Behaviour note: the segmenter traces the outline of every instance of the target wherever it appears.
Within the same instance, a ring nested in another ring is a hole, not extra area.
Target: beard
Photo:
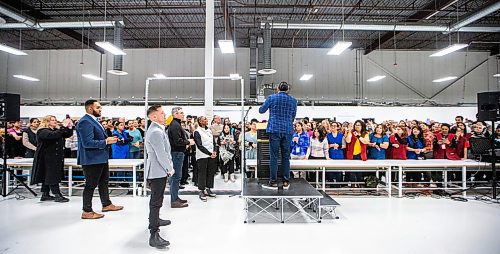
[[[92,115],[96,117],[101,117],[101,114],[93,110],[92,111]]]

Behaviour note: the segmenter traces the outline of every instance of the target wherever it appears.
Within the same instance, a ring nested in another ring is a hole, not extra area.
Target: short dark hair
[[[94,99],[90,99],[86,101],[84,105],[85,105],[85,109],[86,109],[91,106],[96,102],[98,102],[98,101]]]
[[[462,116],[457,116],[454,118],[460,118],[463,122],[464,118],[463,116]]]
[[[251,119],[250,123],[255,123],[253,122],[258,123],[258,120],[254,118],[252,119]]]
[[[152,114],[154,112],[159,111],[157,110],[163,106],[160,105],[154,105],[150,107],[149,107],[147,111],[147,115],[149,118],[150,114]]]
[[[281,91],[288,91],[289,89],[289,84],[286,82],[280,82],[278,86],[278,89]]]
[[[36,120],[40,120],[37,118],[32,118],[29,120],[30,124],[34,122]]]

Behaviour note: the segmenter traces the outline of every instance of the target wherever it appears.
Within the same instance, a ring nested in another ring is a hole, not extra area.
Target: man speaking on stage
[[[262,186],[263,188],[272,189],[278,189],[277,179],[278,161],[278,157],[281,149],[281,154],[283,181],[283,189],[288,189],[290,185],[289,181],[290,173],[290,155],[291,141],[293,133],[293,122],[296,116],[297,108],[297,100],[292,96],[288,94],[290,89],[289,84],[285,82],[281,82],[278,86],[278,93],[275,94],[268,97],[264,103],[259,109],[259,113],[263,114],[269,109],[269,118],[267,128],[266,130],[269,135],[270,157],[270,178],[269,183]]]

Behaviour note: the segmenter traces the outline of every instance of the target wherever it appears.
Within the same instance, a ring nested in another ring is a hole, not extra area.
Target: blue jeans
[[[171,151],[172,158],[174,170],[175,171],[174,175],[169,178],[170,192],[171,198],[171,202],[175,202],[178,198],[178,196],[180,181],[182,174],[182,168],[184,160],[184,152],[177,152]]]
[[[283,178],[284,181],[289,181],[290,175],[290,154],[292,134],[274,133],[269,134],[270,143],[269,141],[270,151],[270,182],[277,181],[278,159],[280,155],[281,150],[281,162]]]
[[[130,152],[130,154],[129,158],[132,159],[140,159],[140,151],[136,151],[134,152]]]

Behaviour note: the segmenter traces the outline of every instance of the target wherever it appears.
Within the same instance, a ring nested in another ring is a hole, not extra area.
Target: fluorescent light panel
[[[234,53],[235,53],[234,45],[232,40],[219,40],[218,42],[220,49],[223,54]]]
[[[104,79],[102,78],[92,74],[82,74],[82,77],[86,77],[85,78],[97,81],[100,81]]]
[[[39,79],[32,77],[24,75],[18,74],[14,75],[13,76],[13,77],[29,81],[36,82],[40,81]]]
[[[272,69],[264,69],[258,70],[258,73],[264,75],[269,75],[273,74],[277,72],[277,70],[270,68]]]
[[[437,83],[448,81],[453,80],[458,78],[455,76],[449,76],[447,77],[441,78],[433,80],[432,82]]]
[[[128,73],[124,71],[116,70],[108,70],[107,72],[111,74],[120,76],[127,75],[128,75]]]
[[[313,76],[313,74],[303,74],[300,79],[301,81],[305,81],[310,80]]]
[[[327,54],[328,55],[339,55],[348,48],[352,45],[352,42],[344,41],[338,41]]]
[[[109,42],[102,41],[100,42],[95,42],[95,44],[103,49],[108,52],[114,55],[126,55],[126,53],[124,51],[113,44]]]
[[[496,74],[494,74],[493,77],[498,78],[500,78],[500,73]]]
[[[375,82],[385,78],[387,76],[382,75],[379,75],[375,76],[367,80],[367,82]]]
[[[11,54],[18,55],[26,55],[28,54],[20,50],[4,45],[0,44],[0,50]]]
[[[168,77],[166,75],[159,73],[155,74],[153,74],[154,77],[158,79],[165,79]]]
[[[429,56],[432,57],[440,57],[448,54],[459,50],[464,48],[468,46],[468,44],[455,44],[448,46],[448,47],[441,50]]]

